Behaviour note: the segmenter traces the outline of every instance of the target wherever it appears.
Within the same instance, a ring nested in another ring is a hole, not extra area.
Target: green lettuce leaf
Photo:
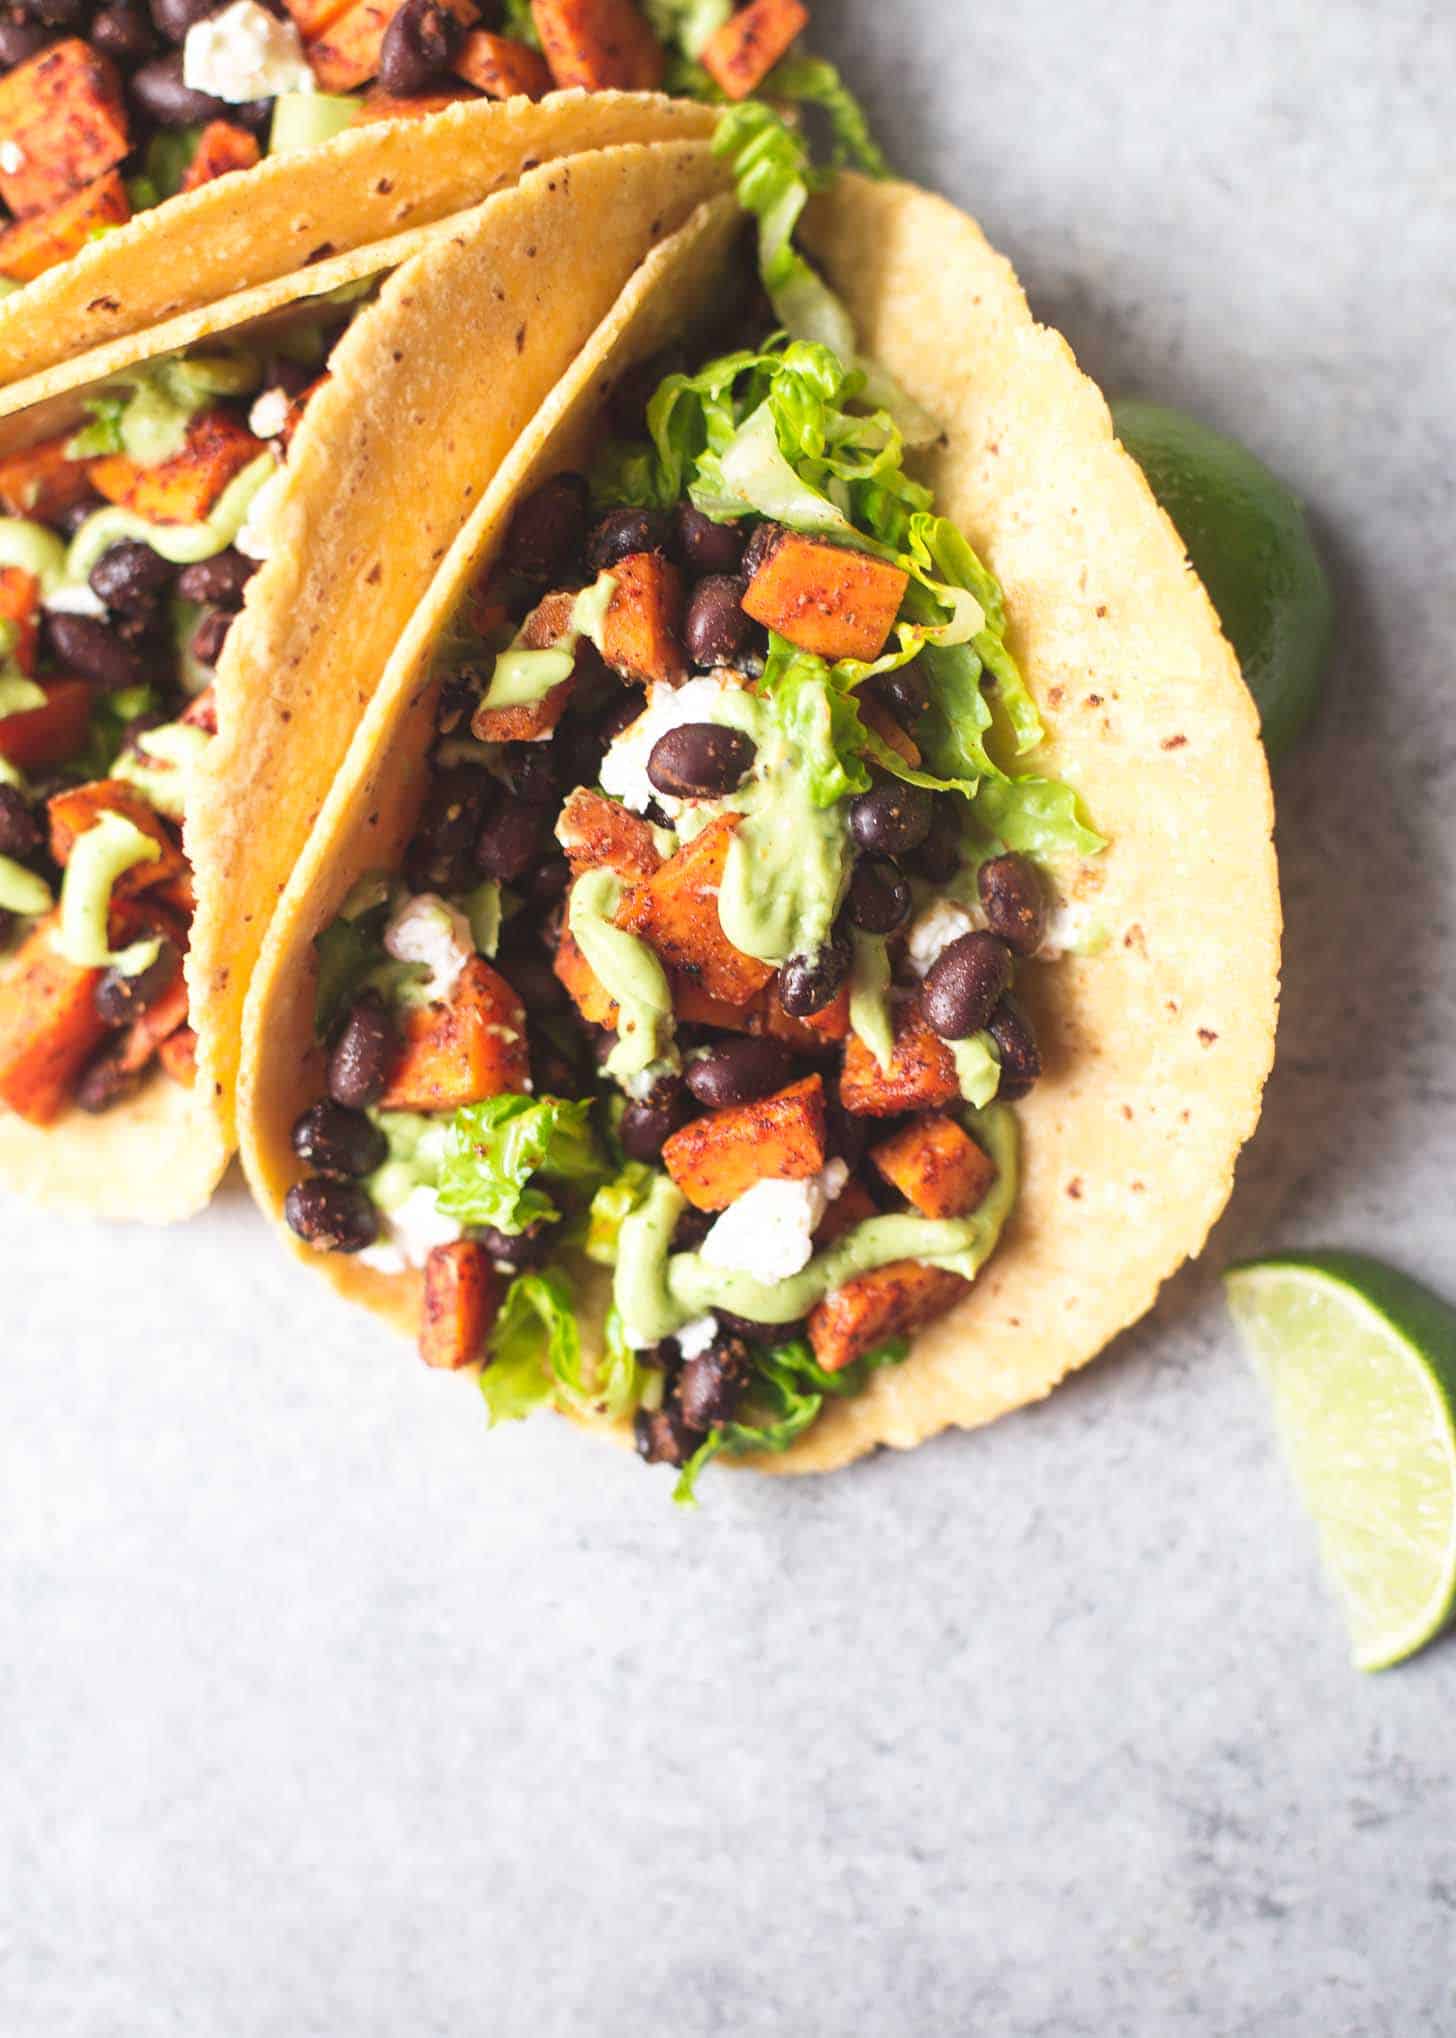
[[[1104,840],[1087,821],[1075,791],[1062,782],[1030,775],[1009,779],[988,779],[981,785],[971,814],[975,829],[989,833],[1000,846],[1049,863],[1093,856],[1106,846]]]
[[[575,1101],[549,1096],[534,1098],[511,1093],[458,1109],[451,1115],[451,1147],[441,1169],[438,1205],[442,1213],[467,1226],[489,1225],[515,1236],[537,1221],[556,1222],[561,1214],[553,1199],[531,1183],[538,1173],[565,1182],[597,1181],[608,1171],[591,1120],[592,1100]]]
[[[757,692],[771,705],[786,738],[800,759],[814,804],[823,808],[870,788],[870,775],[864,761],[867,737],[853,693],[839,682],[835,671],[823,659],[799,651],[771,632],[770,651]]]
[[[844,83],[836,67],[825,59],[790,53],[769,74],[760,90],[766,99],[819,107],[828,117],[834,146],[833,165],[851,162],[875,178],[890,175],[889,163],[871,134],[864,110]]]
[[[642,1201],[656,1171],[646,1164],[628,1161],[618,1174],[598,1188],[591,1201],[584,1247],[587,1256],[599,1264],[611,1267],[616,1265],[622,1220]]]
[[[478,1379],[491,1424],[525,1418],[551,1402],[556,1371],[580,1369],[580,1343],[570,1287],[559,1273],[547,1272],[518,1274],[508,1289],[487,1343],[487,1360]]]

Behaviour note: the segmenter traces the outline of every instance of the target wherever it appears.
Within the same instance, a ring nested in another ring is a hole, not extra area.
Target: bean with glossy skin
[[[672,1252],[687,1252],[696,1251],[711,1228],[715,1214],[687,1206],[679,1216],[672,1235],[671,1248]]]
[[[924,978],[922,1001],[926,1021],[941,1038],[948,1040],[967,1039],[985,1027],[991,1014],[1011,985],[1013,967],[1011,953],[1004,943],[989,932],[977,931],[959,937],[943,950]]]
[[[619,1140],[628,1159],[650,1164],[659,1160],[664,1142],[678,1126],[683,1116],[680,1095],[658,1101],[659,1086],[647,1100],[629,1101],[624,1108],[618,1129]]]
[[[711,723],[683,723],[665,733],[654,746],[648,759],[647,778],[656,791],[676,798],[719,797],[738,787],[753,764],[757,748],[744,732]]]
[[[756,527],[747,541],[741,561],[741,575],[745,582],[751,579],[785,535],[785,527],[774,522],[766,520]]]
[[[203,616],[193,633],[190,648],[193,656],[204,666],[215,667],[221,655],[234,618],[230,613],[216,608]]]
[[[978,873],[978,892],[991,931],[1000,937],[1019,957],[1033,956],[1044,938],[1046,914],[1044,894],[1036,869],[1027,858],[1013,852],[983,862]]]
[[[176,569],[149,546],[139,541],[123,540],[104,552],[89,574],[88,584],[91,590],[109,609],[134,613],[148,613],[175,576]]]
[[[852,949],[846,936],[837,929],[815,957],[795,956],[781,969],[778,984],[779,1002],[785,1013],[793,1018],[807,1018],[833,1004],[848,977],[852,963]]]
[[[696,666],[709,667],[731,663],[748,639],[752,628],[752,621],[741,606],[742,587],[737,579],[726,575],[712,575],[700,581],[691,595],[685,615],[683,641],[690,659]]]
[[[538,1264],[550,1253],[553,1245],[552,1233],[553,1227],[541,1221],[537,1221],[518,1234],[509,1234],[493,1226],[486,1225],[473,1229],[471,1235],[485,1250],[496,1268],[515,1274]]]
[[[144,676],[142,662],[106,624],[96,618],[48,611],[44,627],[55,663],[68,673],[110,690],[120,690],[140,684]]]
[[[23,14],[51,28],[75,31],[83,27],[88,10],[88,0],[13,0]]]
[[[364,1188],[355,1182],[324,1178],[316,1178],[291,1187],[285,1198],[284,1211],[286,1222],[297,1237],[321,1251],[358,1252],[376,1241],[380,1229],[379,1213]]]
[[[385,1134],[362,1112],[340,1105],[326,1098],[314,1104],[299,1117],[291,1131],[294,1152],[320,1174],[342,1178],[363,1177],[384,1163],[389,1152]]]
[[[246,587],[258,565],[231,546],[209,558],[186,566],[177,577],[176,592],[182,599],[235,611],[242,607]]]
[[[512,518],[502,549],[502,561],[510,568],[535,580],[548,580],[578,553],[583,543],[589,506],[588,486],[583,475],[567,471],[550,478],[521,502]]]
[[[120,1058],[118,1047],[108,1048],[94,1058],[82,1074],[73,1093],[75,1106],[91,1115],[100,1115],[134,1093],[140,1084],[144,1070],[124,1067]]]
[[[688,1427],[676,1409],[663,1408],[656,1411],[638,1409],[634,1419],[634,1439],[637,1453],[647,1464],[665,1464],[677,1468],[686,1463],[702,1440],[701,1435]]]
[[[786,1045],[766,1036],[750,1037],[722,1042],[687,1063],[683,1079],[694,1100],[709,1110],[745,1103],[776,1091],[788,1083],[792,1072],[792,1057]]]
[[[247,109],[233,106],[210,94],[187,87],[183,77],[183,57],[180,50],[151,60],[137,69],[130,79],[131,96],[144,116],[161,127],[176,128],[207,124],[213,120],[239,118]]]
[[[587,539],[587,562],[594,573],[609,570],[629,555],[640,552],[669,550],[674,535],[671,512],[625,507],[608,511],[592,528]]]
[[[150,12],[157,29],[168,42],[179,45],[183,44],[190,27],[218,10],[218,0],[150,0]]]
[[[44,839],[40,823],[24,796],[17,787],[0,781],[0,854],[13,860],[23,862],[39,850]]]
[[[732,1419],[752,1374],[752,1357],[747,1343],[741,1337],[719,1335],[708,1349],[683,1363],[674,1394],[683,1419],[693,1430],[705,1431]]]
[[[431,90],[448,73],[463,40],[464,28],[438,0],[404,0],[387,27],[380,49],[378,76],[385,91],[396,97],[409,97]]]
[[[962,840],[962,817],[955,800],[949,796],[935,802],[931,828],[925,839],[906,859],[913,873],[939,885],[946,884],[959,870],[963,861]]]
[[[645,711],[645,695],[640,689],[632,688],[624,691],[620,699],[611,701],[598,724],[598,733],[604,749]]]
[[[689,502],[682,502],[676,510],[676,540],[678,553],[689,572],[694,575],[737,575],[741,566],[746,539],[742,528],[739,524],[715,522]]]
[[[925,710],[929,703],[929,689],[916,661],[883,675],[871,683],[876,694],[893,715],[908,723],[913,723]]]
[[[467,888],[472,880],[474,845],[493,785],[484,772],[464,765],[438,772],[430,785],[422,822],[407,852],[404,866],[409,882],[416,891],[452,892]]]
[[[53,40],[53,33],[38,22],[6,20],[0,20],[0,72],[8,72],[37,54]]]
[[[123,65],[137,62],[157,49],[157,40],[146,10],[135,0],[113,0],[93,20],[89,37],[93,45]]]
[[[109,1026],[126,1025],[141,1012],[156,1003],[174,984],[180,964],[179,952],[174,943],[164,938],[152,963],[145,969],[128,978],[112,967],[105,970],[93,986],[93,1003],[98,1016]]]
[[[852,837],[861,849],[895,858],[922,845],[930,831],[934,811],[931,794],[922,788],[888,778],[851,800],[849,818]]]
[[[1008,993],[1001,1001],[986,1024],[1000,1056],[1002,1072],[998,1095],[1001,1100],[1011,1102],[1025,1096],[1042,1074],[1042,1061],[1030,1020],[1017,1000]]]
[[[541,855],[549,836],[554,816],[551,807],[545,804],[505,800],[487,818],[477,834],[474,850],[475,866],[480,873],[508,883],[519,879]]]
[[[908,919],[912,903],[910,887],[892,861],[885,857],[865,856],[856,862],[848,898],[848,914],[854,925],[866,933],[886,935],[896,932]]]
[[[349,1108],[362,1109],[379,1102],[386,1089],[398,1051],[398,1037],[388,1012],[378,994],[366,991],[353,1006],[329,1056],[327,1083],[328,1093],[334,1101]]]

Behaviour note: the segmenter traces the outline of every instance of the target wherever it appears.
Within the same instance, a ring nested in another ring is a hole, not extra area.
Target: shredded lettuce
[[[643,1163],[628,1161],[620,1172],[596,1191],[590,1206],[584,1248],[587,1256],[597,1263],[611,1267],[616,1264],[622,1222],[645,1196],[655,1171]]]
[[[599,1181],[608,1169],[591,1121],[591,1099],[576,1101],[549,1096],[535,1098],[507,1093],[454,1111],[451,1120],[451,1146],[440,1169],[439,1211],[466,1225],[488,1225],[514,1236],[538,1221],[557,1222],[562,1214],[551,1197],[532,1183],[538,1174],[569,1182]]]
[[[890,175],[889,163],[871,134],[867,116],[833,64],[821,58],[791,52],[770,72],[761,89],[764,99],[819,107],[828,118],[833,144],[833,166],[852,163],[875,178]]]
[[[1093,856],[1105,846],[1104,839],[1087,822],[1076,792],[1064,783],[1032,775],[1009,779],[987,780],[980,788],[972,814],[976,827],[987,830],[1004,849],[1019,851],[1046,863]]]
[[[608,1315],[601,1357],[593,1363],[584,1355],[570,1286],[561,1271],[519,1274],[511,1283],[487,1343],[487,1362],[480,1373],[480,1386],[491,1423],[521,1419],[552,1403],[575,1411],[621,1420],[638,1404],[643,1388],[642,1372],[628,1346],[615,1310]]]
[[[823,659],[798,651],[775,634],[770,635],[770,651],[758,689],[759,698],[770,704],[792,753],[798,757],[815,805],[823,808],[868,789],[872,780],[863,760],[868,738],[854,696]]]

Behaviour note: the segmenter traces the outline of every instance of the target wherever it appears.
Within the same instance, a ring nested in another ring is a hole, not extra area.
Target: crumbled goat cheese
[[[13,139],[0,140],[0,171],[10,176],[19,173],[24,167],[27,159],[24,151]]]
[[[963,905],[948,899],[938,899],[920,913],[910,926],[906,939],[906,956],[915,973],[923,978],[943,951],[950,943],[974,929],[975,921]]]
[[[399,1274],[411,1267],[423,1267],[433,1246],[454,1242],[462,1236],[461,1224],[438,1212],[435,1189],[421,1183],[390,1212],[381,1212],[382,1234],[376,1243],[356,1254],[358,1262],[384,1274]]]
[[[273,387],[262,392],[255,400],[249,412],[248,427],[255,437],[269,439],[279,436],[285,428],[291,408],[291,401],[283,387]]]
[[[50,613],[78,615],[95,618],[104,618],[108,612],[105,605],[86,584],[77,584],[60,588],[43,598],[42,606]]]
[[[650,688],[646,710],[615,739],[603,757],[599,778],[602,789],[641,815],[655,800],[665,813],[676,814],[684,803],[655,790],[646,773],[651,752],[661,737],[682,724],[714,721],[714,709],[730,683],[712,676],[693,678],[677,688],[660,682]]]
[[[841,1193],[849,1174],[846,1164],[838,1159],[830,1161],[820,1173],[806,1180],[767,1179],[753,1185],[717,1218],[698,1251],[707,1264],[727,1270],[747,1272],[764,1281],[788,1279],[807,1265],[813,1253],[813,1235],[822,1220],[829,1203]]]
[[[194,23],[187,31],[183,51],[183,83],[189,88],[233,104],[272,98],[280,94],[310,94],[317,88],[295,22],[277,17],[255,0],[236,0],[221,12]]]
[[[383,947],[396,960],[424,965],[432,972],[424,991],[431,1001],[449,998],[459,977],[476,952],[470,926],[465,917],[435,893],[423,893],[410,897],[392,916],[383,933]]]
[[[718,1333],[718,1325],[716,1316],[709,1314],[685,1324],[675,1335],[681,1356],[685,1360],[700,1356],[710,1348]]]
[[[269,558],[273,540],[272,525],[285,482],[285,470],[282,466],[264,480],[249,504],[243,523],[234,540],[235,549],[257,562]]]

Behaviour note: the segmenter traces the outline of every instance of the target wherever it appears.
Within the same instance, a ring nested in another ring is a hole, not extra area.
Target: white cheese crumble
[[[805,1180],[766,1179],[755,1184],[720,1214],[698,1249],[704,1262],[724,1270],[747,1272],[763,1282],[786,1279],[801,1271],[813,1255],[813,1237],[829,1205],[841,1192],[849,1176],[845,1162],[835,1158],[818,1174]]]
[[[423,991],[430,1001],[448,999],[465,967],[477,952],[467,918],[435,893],[424,893],[411,896],[394,912],[384,930],[383,947],[394,960],[425,965],[432,973]]]
[[[923,978],[947,946],[974,928],[976,922],[964,906],[950,899],[938,899],[922,911],[910,925],[906,939],[906,957],[916,974]]]
[[[18,174],[24,167],[27,159],[24,150],[13,139],[0,140],[0,171],[8,175]]]
[[[684,1325],[675,1335],[682,1359],[688,1360],[701,1355],[709,1349],[718,1334],[718,1323],[715,1315],[707,1314]]]
[[[647,765],[655,744],[672,729],[687,723],[715,721],[714,711],[730,683],[710,675],[692,679],[675,688],[662,682],[651,686],[645,711],[613,740],[602,761],[599,781],[602,789],[641,815],[655,800],[667,814],[676,814],[685,803],[656,791],[647,775]]]
[[[85,583],[58,588],[43,599],[42,605],[49,613],[68,614],[104,619],[108,612],[105,605]]]
[[[183,51],[183,81],[187,87],[235,104],[271,98],[281,94],[311,94],[317,88],[295,22],[279,18],[253,0],[236,0],[221,12],[194,23],[187,31]]]
[[[249,412],[248,427],[256,438],[269,439],[279,436],[285,428],[291,408],[290,398],[282,387],[273,387],[262,392],[255,400]]]
[[[243,523],[233,541],[236,549],[251,559],[261,562],[269,557],[273,539],[272,524],[285,483],[285,469],[281,466],[264,480],[249,504]]]
[[[423,1267],[433,1246],[455,1242],[463,1233],[459,1223],[438,1211],[435,1188],[422,1184],[415,1187],[391,1212],[381,1212],[382,1226],[380,1239],[356,1255],[358,1262],[384,1274],[399,1274],[411,1267]]]

